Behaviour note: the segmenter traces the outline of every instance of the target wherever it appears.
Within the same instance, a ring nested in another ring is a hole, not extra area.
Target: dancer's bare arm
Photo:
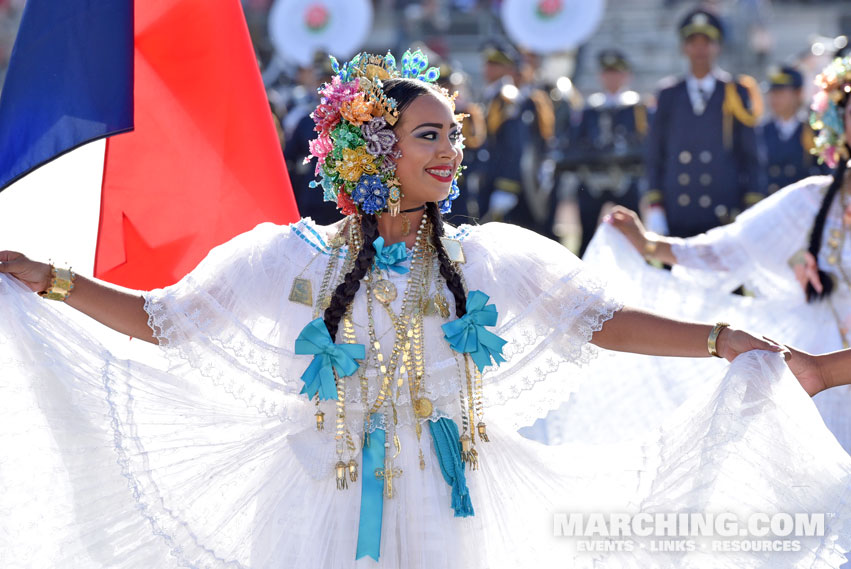
[[[73,291],[65,302],[69,305],[118,332],[153,343],[158,343],[148,323],[148,316],[144,309],[144,301],[141,291],[130,290],[94,279],[77,275]],[[15,277],[34,292],[45,291],[50,283],[50,265],[32,260],[20,253],[9,251],[0,251],[0,273],[5,273]]]

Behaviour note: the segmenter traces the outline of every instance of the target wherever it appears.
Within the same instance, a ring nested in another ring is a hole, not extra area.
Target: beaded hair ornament
[[[843,99],[851,94],[851,56],[835,59],[816,77],[815,83],[820,90],[815,94],[811,107],[810,126],[819,133],[815,138],[812,153],[819,157],[819,162],[834,168],[840,160],[847,160],[849,157],[845,142],[844,116],[839,104]]]
[[[341,65],[334,57],[330,57],[334,74],[332,80],[319,88],[320,102],[311,115],[315,123],[314,129],[319,135],[308,143],[311,154],[305,160],[317,159],[315,174],[320,180],[309,183],[311,188],[322,187],[325,201],[333,201],[345,216],[355,213],[378,214],[386,211],[395,216],[400,208],[401,190],[396,174],[396,160],[401,156],[397,147],[398,140],[392,129],[400,117],[396,101],[384,93],[383,82],[392,78],[413,78],[431,84],[438,80],[440,73],[436,67],[428,67],[428,57],[420,50],[404,52],[400,66],[390,52],[383,56],[364,53],[358,54],[350,61]],[[451,201],[457,198],[459,193],[457,184],[453,181],[449,196],[438,203],[442,214],[451,210]],[[444,91],[451,103],[455,99]]]

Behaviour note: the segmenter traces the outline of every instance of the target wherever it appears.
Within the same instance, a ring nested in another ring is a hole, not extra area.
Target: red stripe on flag
[[[142,290],[173,284],[194,267],[214,247],[266,220],[284,224],[298,219],[297,208],[239,0],[146,0],[135,3],[135,131],[110,138],[107,145],[100,221],[94,275],[117,284]]]

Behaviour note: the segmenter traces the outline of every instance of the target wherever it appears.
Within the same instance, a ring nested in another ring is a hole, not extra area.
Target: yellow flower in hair
[[[352,100],[343,102],[339,111],[345,120],[356,126],[361,126],[363,123],[368,122],[373,118],[373,106],[372,102],[365,99],[363,93],[358,93]]]
[[[375,163],[375,157],[367,153],[365,146],[360,146],[355,149],[342,148],[342,161],[338,164],[337,169],[338,173],[344,180],[352,182],[357,182],[363,174],[368,174],[373,175],[379,173]]]

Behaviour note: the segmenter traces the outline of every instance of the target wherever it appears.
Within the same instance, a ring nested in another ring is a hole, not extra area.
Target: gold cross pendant
[[[385,468],[379,468],[375,469],[375,474],[376,478],[384,480],[384,496],[389,499],[394,497],[395,493],[394,494],[393,481],[394,479],[401,476],[403,472],[402,469],[393,467],[389,461],[385,463]]]

